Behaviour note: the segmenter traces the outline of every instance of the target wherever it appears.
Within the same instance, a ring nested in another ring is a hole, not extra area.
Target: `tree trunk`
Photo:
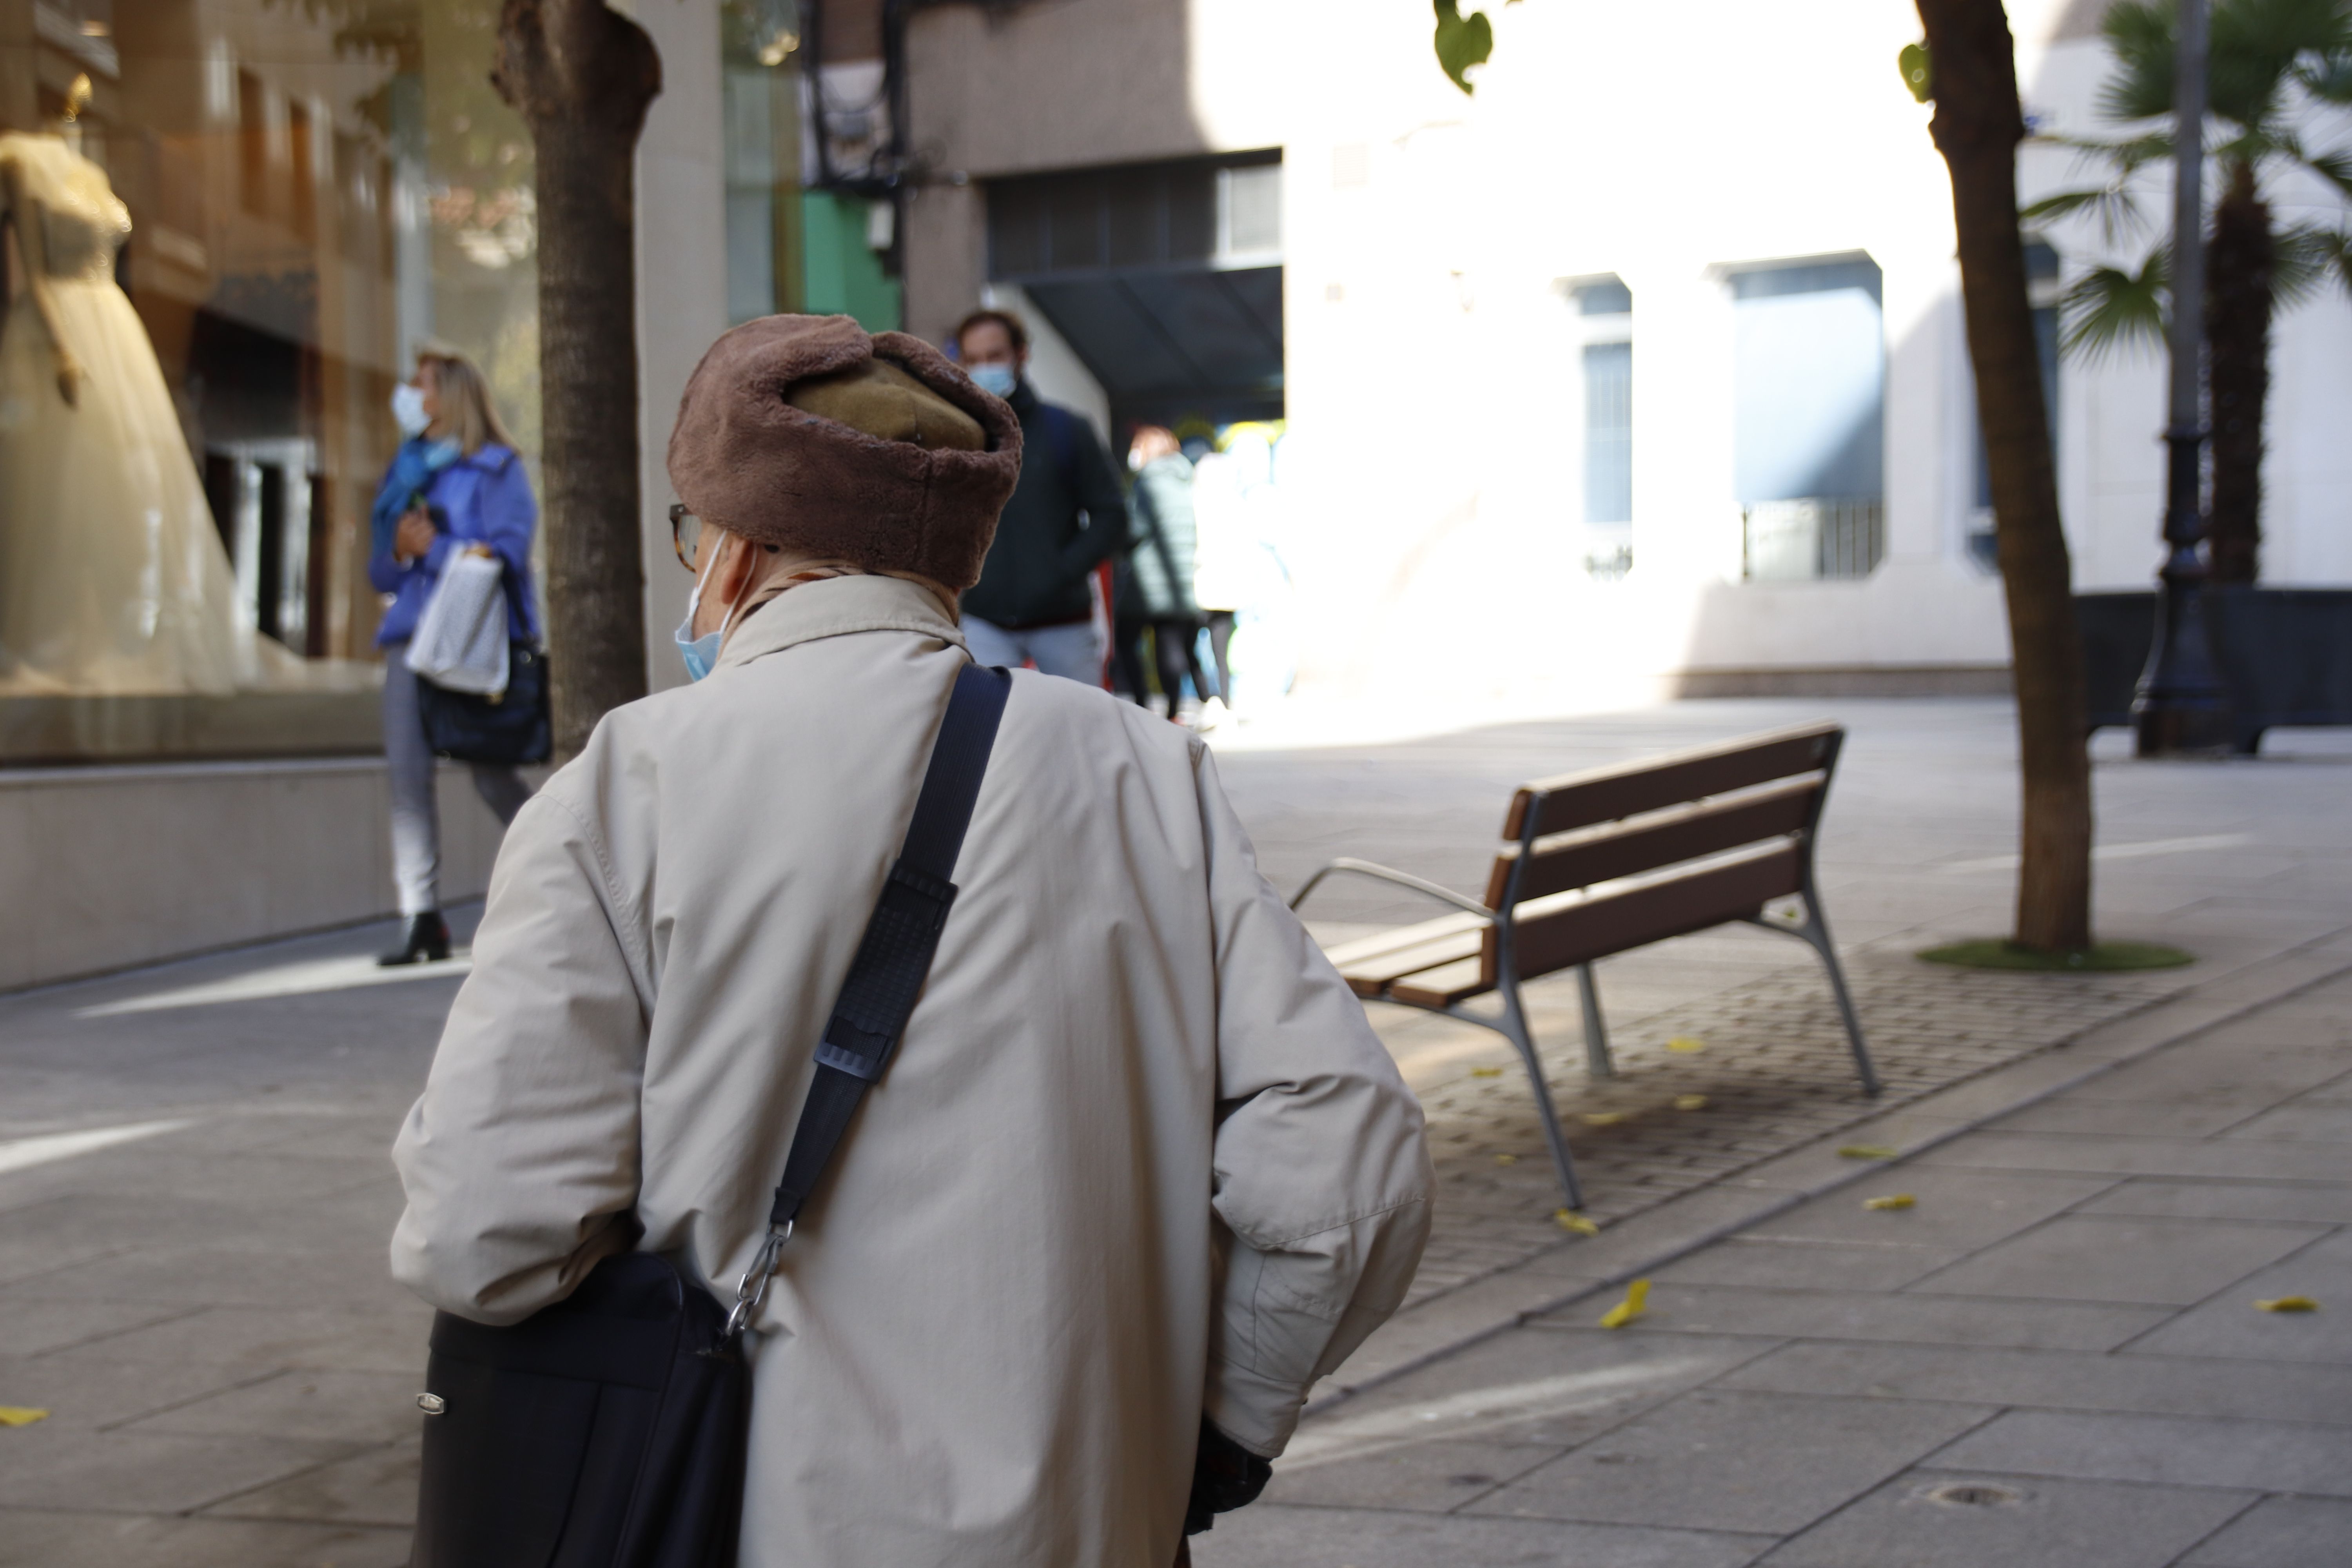
[[[2264,418],[2269,383],[2268,353],[2273,302],[2275,249],[2269,206],[2261,200],[2252,165],[2239,162],[2230,168],[2228,185],[2217,205],[2208,253],[2206,327],[2213,484],[2206,534],[2210,542],[2210,584],[2252,584],[2258,575]]]
[[[504,0],[492,80],[529,127],[535,151],[547,583],[553,740],[559,760],[577,754],[604,712],[646,694],[635,300],[633,160],[647,107],[661,89],[659,56],[644,30],[598,0]]]
[[[2021,857],[2014,942],[2045,952],[2078,950],[2090,946],[2092,808],[2082,652],[2071,592],[2071,564],[2058,510],[2053,455],[2018,217],[2015,158],[2024,133],[2010,29],[2000,0],[1916,0],[1931,60],[1935,110],[1930,132],[1950,172],[1969,344],[1997,521],[1997,552],[2005,592],[2021,741],[2022,787]]]

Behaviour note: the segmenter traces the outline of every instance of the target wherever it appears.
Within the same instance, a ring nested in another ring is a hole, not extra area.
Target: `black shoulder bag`
[[[667,1258],[635,1251],[602,1261],[569,1298],[509,1328],[491,1328],[440,1312],[432,1330],[419,1508],[411,1568],[732,1568],[743,1489],[749,1390],[740,1336],[759,1306],[802,1205],[824,1175],[866,1090],[880,1077],[921,991],[956,889],[951,879],[1011,684],[1006,671],[969,666],[959,674],[900,853],[887,879],[816,1052],[818,1064],[772,1206],[769,1232],[729,1312]]]
[[[509,686],[495,697],[451,690],[417,677],[419,710],[427,742],[436,755],[458,762],[513,766],[534,765],[547,761],[551,753],[551,710],[545,652],[538,643],[519,637],[509,642]]]

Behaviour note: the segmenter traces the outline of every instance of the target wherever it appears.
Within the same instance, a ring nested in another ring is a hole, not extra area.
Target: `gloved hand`
[[[1247,1450],[1224,1435],[1204,1417],[1202,1423],[1184,1531],[1187,1536],[1211,1530],[1214,1514],[1237,1510],[1255,1500],[1271,1477],[1271,1462]]]

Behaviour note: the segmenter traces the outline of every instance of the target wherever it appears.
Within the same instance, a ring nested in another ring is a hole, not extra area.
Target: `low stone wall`
[[[386,767],[377,757],[0,769],[0,990],[19,988],[392,914]],[[460,766],[444,765],[440,778],[445,900],[478,897],[485,889],[501,830]]]
[[[364,689],[201,696],[0,696],[0,766],[176,760],[366,755],[382,752],[381,694],[372,687]]]

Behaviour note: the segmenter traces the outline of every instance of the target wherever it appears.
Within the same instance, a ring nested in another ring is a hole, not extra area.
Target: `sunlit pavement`
[[[1594,1292],[1345,1401],[1307,1424],[1265,1500],[1194,1546],[1202,1568],[1569,1563],[1583,1568],[2319,1568],[2352,1558],[2352,977],[2316,981],[2243,1017],[2155,1050],[2119,1033],[2069,1067],[2100,1076],[1909,1160],[1873,1161],[1849,1183],[1654,1270],[1643,1315],[1614,1331],[1597,1326],[1625,1288]],[[2352,941],[2306,953],[2305,975],[2352,972]]]
[[[1889,1144],[1949,1140],[1884,1172],[1810,1145],[1622,1210],[1592,1242],[1542,1229],[1550,1205],[1539,1159],[1498,1168],[1479,1145],[1454,1162],[1486,1173],[1441,1191],[1439,1244],[1414,1307],[1323,1393],[1400,1373],[1312,1418],[1266,1501],[1200,1542],[1202,1563],[2052,1563],[2258,1568],[2338,1560],[2293,1543],[2349,1540],[2346,1373],[2352,1266],[2333,1226],[2352,1219],[2344,987],[2325,982],[2352,921],[2352,736],[2305,734],[2259,763],[2101,767],[2102,913],[2106,934],[2179,942],[2201,958],[2141,999],[1903,1112]],[[422,1076],[460,966],[382,974],[366,963],[390,928],[334,934],[0,1000],[0,1405],[50,1413],[0,1433],[0,1563],[373,1566],[404,1560],[426,1313],[384,1278],[383,1246],[399,1204],[384,1150]],[[1708,702],[1371,744],[1227,750],[1219,766],[1278,885],[1335,854],[1360,854],[1475,889],[1511,786],[1522,778],[1833,712],[1855,730],[1822,847],[1831,919],[1857,963],[1899,967],[1927,940],[2001,930],[2012,868],[2015,784],[1999,702]],[[1637,1089],[1656,1021],[1760,984],[1809,984],[1803,950],[1751,933],[1694,937],[1603,965],[1603,988]],[[1511,1090],[1502,1046],[1460,1026],[1381,1011],[1383,1035],[1430,1102]],[[1747,1219],[1750,1228],[1657,1271],[1648,1317],[1615,1333],[1593,1328],[1624,1268]],[[1422,909],[1358,888],[1307,911],[1328,932],[1422,917]],[[1990,1110],[2157,1048],[1993,1131],[1964,1131]],[[1839,1059],[1793,1051],[1791,1092],[1843,1097]],[[1573,1056],[1572,1007],[1556,988],[1535,998],[1538,1034]],[[1614,1128],[1572,1130],[1597,1172],[1622,1154]],[[2259,1313],[2247,1300],[2300,1292],[2321,1301],[2313,1315]],[[1502,1100],[1476,1112],[1506,1141],[1528,1131]],[[1737,1040],[1671,1069],[1730,1072]],[[1907,1211],[1858,1206],[1895,1189],[1917,1198]],[[1824,1183],[1859,1173],[1864,1184],[1803,1201]]]

